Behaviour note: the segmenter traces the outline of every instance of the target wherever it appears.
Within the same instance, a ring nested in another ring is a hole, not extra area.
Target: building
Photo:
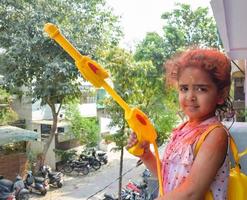
[[[38,140],[31,143],[30,147],[33,153],[37,155],[43,151],[43,148],[49,136],[53,121],[51,109],[48,105],[41,106],[40,101],[33,103],[31,97],[24,96],[20,98],[15,97],[12,104],[13,109],[15,110],[20,117],[20,120],[16,123],[19,127],[21,126],[27,129],[38,133],[40,137]],[[104,113],[104,108],[97,104],[97,97],[103,98],[105,94],[104,89],[99,89],[98,94],[92,85],[88,83],[82,84],[81,90],[85,90],[89,92],[84,92],[80,101],[78,108],[82,116],[87,117],[98,117],[100,124],[100,133],[105,134],[111,131],[108,127],[110,120]],[[80,145],[78,141],[74,138],[72,134],[68,134],[70,129],[69,128],[69,123],[66,119],[65,109],[61,108],[58,118],[57,130],[58,136],[58,143],[54,140],[51,145],[48,151],[46,159],[47,164],[51,166],[54,170],[56,167],[56,162],[59,161],[56,157],[55,152],[52,150],[55,149],[67,150],[76,147]],[[59,106],[57,103],[57,107]]]

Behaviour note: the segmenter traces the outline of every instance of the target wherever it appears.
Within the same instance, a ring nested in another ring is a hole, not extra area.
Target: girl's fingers
[[[148,148],[149,148],[150,144],[150,143],[146,141],[142,141],[144,142],[140,143],[139,147],[140,145],[140,147],[145,149]]]
[[[136,134],[133,132],[132,132],[129,137],[128,139],[126,148],[128,149],[132,147],[138,143],[138,140]],[[139,147],[145,149],[143,150],[148,149],[149,149],[150,144],[148,143],[150,142],[144,141],[138,144]]]
[[[127,143],[126,149],[127,147],[127,149],[130,148],[136,144],[137,144],[138,141],[135,133],[133,132],[132,132],[129,137]]]

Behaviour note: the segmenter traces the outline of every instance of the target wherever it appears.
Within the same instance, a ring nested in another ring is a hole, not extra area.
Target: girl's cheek
[[[179,98],[178,99],[180,104],[182,104],[182,103],[184,100],[184,96],[180,94],[179,93]]]

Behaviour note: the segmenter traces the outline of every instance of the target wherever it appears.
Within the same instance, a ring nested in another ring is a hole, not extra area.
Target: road
[[[108,193],[117,194],[118,190],[119,165],[120,152],[114,152],[108,151],[109,163],[106,165],[104,165],[97,171],[92,170],[88,175],[84,176],[71,175],[69,176],[64,175],[64,186],[59,189],[55,188],[51,188],[48,192],[45,197],[35,194],[31,194],[31,199],[48,200],[62,200],[64,199],[69,200],[88,199],[93,200],[97,200],[102,199],[104,193]],[[123,174],[125,174],[123,177],[123,185],[126,185],[130,179],[134,181],[141,181],[141,174],[145,168],[143,164],[142,166],[136,167],[136,162],[139,160],[126,151],[124,153],[124,159]]]

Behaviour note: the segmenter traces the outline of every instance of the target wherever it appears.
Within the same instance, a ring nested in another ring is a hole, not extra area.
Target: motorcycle
[[[14,182],[10,180],[6,179],[2,176],[0,176],[0,200],[15,200],[13,199],[20,200],[28,200],[29,198],[29,192],[25,187],[24,183],[21,176],[18,175],[15,180]]]
[[[68,160],[66,164],[62,167],[62,170],[66,173],[71,173],[72,171],[76,171],[78,174],[81,173],[84,175],[87,175],[89,172],[88,161],[82,161],[72,160]]]
[[[158,194],[159,190],[158,192],[158,183],[156,179],[152,179],[151,177],[152,175],[150,171],[146,168],[142,173],[142,178],[143,182],[147,184],[148,199],[152,200],[157,198]]]
[[[46,178],[41,177],[37,177],[33,176],[32,171],[28,171],[27,174],[26,178],[24,182],[26,188],[31,192],[36,191],[37,193],[37,191],[41,193],[41,195],[45,196],[49,187],[48,179]]]
[[[107,153],[103,151],[99,151],[99,149],[97,152],[94,148],[92,151],[92,156],[99,160],[101,163],[102,164],[107,164],[108,162],[108,158]]]
[[[59,188],[61,188],[63,185],[63,181],[62,176],[64,175],[60,172],[52,172],[51,168],[48,166],[42,166],[40,169],[41,173],[43,178],[48,178],[48,181],[50,185],[55,186]]]
[[[15,195],[12,193],[7,192],[3,190],[2,189],[0,185],[0,200],[16,200]]]
[[[134,198],[132,199],[150,199],[149,196],[147,189],[147,184],[144,182],[143,182],[139,184],[136,183],[132,181],[129,181],[127,185],[126,184],[126,189],[130,192],[132,197]]]
[[[79,161],[87,161],[89,166],[91,167],[95,170],[97,170],[101,167],[101,163],[98,159],[93,156],[89,156],[82,153],[81,153],[79,157]]]

